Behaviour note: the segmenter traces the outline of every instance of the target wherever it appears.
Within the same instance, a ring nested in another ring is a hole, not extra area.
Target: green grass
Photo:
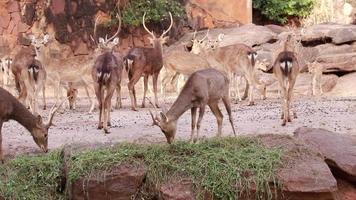
[[[141,146],[129,144],[123,144],[111,149],[104,149],[77,154],[71,158],[70,166],[69,179],[74,180],[80,177],[86,177],[91,176],[99,171],[109,171],[112,167],[121,163],[145,163],[148,168],[148,173],[147,178],[151,184],[157,185],[175,177],[191,177],[197,191],[198,197],[202,198],[203,191],[208,191],[218,199],[235,199],[238,195],[248,193],[253,186],[256,191],[258,199],[271,199],[273,191],[271,191],[269,183],[276,183],[275,172],[281,162],[282,151],[279,149],[268,149],[256,141],[246,138],[226,138],[224,139],[214,139],[205,141],[198,144],[191,144],[184,142],[177,142],[172,145],[161,145]]]
[[[99,178],[119,164],[146,165],[148,170],[146,181],[143,188],[149,190],[141,192],[149,198],[155,187],[167,181],[182,178],[190,178],[193,183],[194,189],[199,199],[203,199],[203,194],[207,191],[217,199],[234,199],[241,195],[247,196],[251,190],[256,191],[250,199],[272,199],[274,191],[270,188],[272,182],[277,186],[276,171],[281,163],[283,153],[281,149],[269,149],[265,147],[256,140],[244,137],[237,138],[210,139],[197,144],[191,144],[184,142],[177,142],[172,145],[145,145],[123,144],[110,148],[92,150],[72,154],[67,162],[69,168],[68,179],[73,181],[81,177],[88,178],[95,176]],[[13,200],[21,199],[40,200],[63,199],[64,195],[57,193],[64,159],[60,152],[56,151],[44,156],[20,156],[0,167],[0,196]]]
[[[6,199],[13,200],[54,200],[63,199],[65,198],[56,191],[59,189],[60,178],[62,166],[62,157],[60,151],[55,151],[48,154],[33,156],[20,156],[15,159],[10,161],[4,165],[0,165],[0,195]]]

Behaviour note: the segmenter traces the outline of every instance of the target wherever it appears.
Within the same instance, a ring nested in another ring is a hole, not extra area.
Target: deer
[[[229,96],[229,79],[221,72],[215,69],[212,68],[200,70],[194,73],[189,77],[182,90],[173,104],[167,112],[160,112],[160,116],[154,116],[153,112],[149,110],[154,125],[159,127],[164,134],[169,144],[173,142],[175,138],[177,127],[177,122],[181,115],[189,109],[191,110],[191,131],[190,142],[194,142],[198,141],[202,119],[207,105],[209,106],[217,120],[218,127],[217,136],[220,137],[222,133],[222,126],[223,116],[218,105],[219,101],[222,100],[227,111],[234,135],[236,136],[236,132],[234,126]],[[198,107],[199,109],[199,115],[198,119],[196,118]]]
[[[290,111],[290,103],[291,105],[293,91],[296,80],[299,73],[300,66],[299,65],[296,54],[288,48],[290,44],[292,39],[292,35],[288,35],[285,42],[283,51],[279,53],[275,60],[273,67],[273,71],[279,83],[281,91],[283,96],[282,101],[282,113],[281,117],[282,121],[282,126],[285,126],[287,122],[291,122]],[[294,118],[297,118],[296,112],[293,112]]]
[[[322,80],[323,68],[322,64],[319,63],[315,61],[316,62],[310,63],[308,65],[308,70],[312,75],[312,82],[311,86],[312,90],[312,95],[314,96],[318,95],[322,95],[323,93],[322,84]]]
[[[103,129],[105,134],[109,134],[108,126],[111,126],[110,119],[111,101],[113,94],[116,89],[120,87],[122,70],[123,66],[122,62],[119,62],[117,58],[110,52],[106,52],[97,58],[94,65],[92,69],[92,77],[94,81],[94,86],[95,92],[99,105],[99,120],[98,129]]]
[[[2,149],[2,124],[10,120],[15,120],[27,129],[31,134],[35,142],[44,152],[48,152],[48,132],[50,128],[53,124],[52,123],[54,116],[58,109],[62,105],[62,101],[58,106],[54,105],[51,110],[48,119],[46,123],[43,122],[43,118],[39,115],[34,115],[20,102],[11,94],[3,88],[0,88],[0,162],[4,164],[4,155]]]
[[[219,34],[216,40],[212,39],[209,35],[207,36],[208,40],[206,43],[201,42],[193,42],[192,52],[196,54],[200,54],[207,58],[210,63],[215,63],[211,65],[216,65],[218,62],[222,67],[224,72],[229,75],[230,80],[234,83],[234,88],[236,91],[239,101],[248,97],[250,106],[254,105],[253,93],[256,86],[255,75],[255,65],[257,56],[257,52],[250,47],[244,44],[237,44],[221,47],[219,47],[225,35],[223,34]],[[244,77],[246,81],[246,87],[245,92],[242,99],[238,88],[240,80],[242,79],[237,77]],[[265,87],[257,87],[262,95],[264,91],[260,91],[260,89]],[[251,91],[248,87],[252,86]]]
[[[178,79],[178,85],[180,85],[179,80],[180,80],[179,76],[183,75],[184,76],[189,76],[193,73],[199,70],[209,68],[211,67],[207,60],[202,57],[198,55],[193,54],[189,52],[183,51],[174,51],[167,55],[165,55],[164,61],[163,61],[165,69],[165,73],[163,74],[161,82],[162,86],[164,92],[166,87],[169,83],[175,82],[175,79]],[[180,87],[176,90],[179,91]]]
[[[10,57],[6,57],[1,60],[0,58],[0,63],[2,75],[2,85],[5,89],[10,90],[12,80],[14,79],[13,75],[11,74],[11,70],[12,58]]]
[[[146,13],[144,13],[142,22],[144,29],[150,34],[149,40],[153,47],[136,47],[132,48],[124,58],[126,64],[126,68],[128,72],[129,81],[128,86],[131,102],[131,109],[137,112],[137,105],[136,94],[134,86],[139,80],[143,75],[144,79],[144,92],[142,104],[142,108],[146,107],[145,106],[146,94],[148,87],[148,79],[151,75],[153,79],[153,88],[154,92],[155,104],[158,107],[157,87],[158,79],[161,70],[163,66],[163,45],[168,41],[169,37],[165,36],[171,29],[173,25],[173,18],[171,13],[169,13],[170,19],[170,24],[169,28],[161,33],[160,37],[156,37],[155,34],[146,27],[145,20]]]
[[[21,73],[21,78],[23,81],[19,84],[23,85],[20,87],[24,89],[28,92],[26,96],[19,96],[19,101],[26,105],[26,101],[28,101],[30,106],[30,110],[34,113],[37,113],[38,108],[37,107],[37,99],[38,93],[41,89],[42,91],[43,109],[46,110],[45,84],[47,75],[46,71],[42,65],[38,60],[34,59],[26,65],[27,69],[28,70],[22,70]]]

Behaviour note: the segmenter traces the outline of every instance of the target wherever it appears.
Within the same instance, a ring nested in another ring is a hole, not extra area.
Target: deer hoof
[[[252,106],[256,104],[253,102],[249,102],[248,106]]]
[[[293,113],[295,119],[297,119],[298,118],[296,113]]]
[[[141,108],[145,108],[145,104],[143,104],[142,103]]]
[[[131,110],[136,111],[138,111],[137,108],[132,107]]]
[[[291,122],[291,118],[288,118],[288,122]]]
[[[286,126],[286,121],[284,120],[281,125],[284,126]]]
[[[107,126],[111,126],[111,122],[107,122]]]
[[[97,129],[99,130],[103,129],[103,126],[102,125],[98,125]]]
[[[110,131],[108,129],[104,129],[104,133],[106,134],[110,134]]]
[[[45,105],[43,108],[43,110],[46,110],[47,109]]]

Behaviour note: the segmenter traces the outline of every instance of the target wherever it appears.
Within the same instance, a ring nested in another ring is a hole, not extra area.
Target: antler
[[[59,105],[58,107],[57,104],[57,103],[51,108],[50,115],[47,123],[46,124],[47,129],[51,127],[50,126],[54,125],[52,124],[53,118],[55,114],[65,101],[65,98]]]
[[[208,29],[206,35],[200,40],[198,41],[201,42],[203,41],[208,37],[210,29]]]
[[[106,43],[112,40],[118,35],[121,30],[122,20],[120,14],[117,14],[116,16],[119,20],[119,26],[116,32],[113,36],[108,39],[107,40],[107,36],[106,34],[105,43]]]
[[[169,12],[170,18],[171,23],[170,24],[169,28],[165,31],[164,31],[160,37],[163,38],[171,29],[173,25],[173,18],[171,12]]]
[[[94,38],[91,34],[90,36],[91,40],[96,44],[97,44],[96,37],[96,35],[97,23],[100,17],[100,15],[96,17],[94,25]]]
[[[157,117],[155,117],[151,109],[149,109],[150,114],[152,118],[153,122],[152,126],[157,125],[155,126],[160,126],[159,123],[159,119],[158,121]],[[146,98],[149,102],[154,108],[157,113],[157,108],[147,96]]]
[[[145,21],[146,11],[143,16],[143,26],[146,31],[154,38],[155,38],[155,36],[153,32],[149,31],[149,30],[146,26]]]

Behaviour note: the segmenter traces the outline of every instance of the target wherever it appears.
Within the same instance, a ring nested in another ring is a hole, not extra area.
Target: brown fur
[[[282,108],[282,117],[281,117],[283,120],[282,125],[285,126],[287,122],[291,122],[290,113],[290,106],[292,98],[293,90],[300,67],[296,56],[294,52],[288,51],[287,50],[288,42],[290,41],[290,37],[288,37],[286,43],[285,41],[284,49],[277,57],[274,64],[273,69],[273,71],[278,80],[283,97],[282,102],[283,107]],[[291,68],[289,69],[285,67],[286,61],[290,62],[291,64]],[[297,117],[295,111],[294,114],[295,119]]]
[[[27,129],[31,134],[33,138],[36,143],[43,151],[48,152],[48,130],[52,124],[52,120],[54,115],[58,108],[52,108],[48,123],[44,124],[42,121],[42,117],[38,115],[36,116],[30,113],[25,106],[20,103],[17,99],[4,89],[0,88],[0,162],[4,162],[4,158],[2,150],[2,136],[1,131],[3,123],[9,120],[15,120]]]
[[[109,133],[108,128],[108,124],[110,127],[110,119],[111,101],[113,94],[116,88],[120,99],[121,101],[121,95],[120,97],[121,89],[121,77],[122,71],[123,65],[122,67],[122,62],[118,62],[117,58],[110,52],[106,52],[97,58],[91,72],[94,84],[95,93],[99,103],[99,120],[98,129],[104,128],[104,133]]]
[[[217,119],[218,129],[217,135],[221,136],[223,116],[218,106],[219,101],[222,100],[228,113],[230,122],[234,133],[236,135],[233,123],[233,119],[231,113],[231,109],[229,95],[229,79],[222,73],[215,69],[205,69],[196,72],[191,75],[184,86],[178,97],[170,109],[165,113],[161,113],[161,117],[154,117],[152,113],[151,114],[154,124],[160,127],[162,131],[165,135],[168,143],[172,143],[176,135],[177,123],[180,116],[189,109],[191,109],[192,117],[192,124],[191,141],[196,141],[199,137],[200,125],[205,111],[206,105],[208,105]],[[196,121],[196,112],[199,107],[199,114],[198,121]],[[195,128],[197,128],[196,139],[194,136]]]
[[[128,72],[129,80],[128,87],[130,95],[131,101],[131,106],[132,110],[137,110],[137,105],[136,94],[134,86],[139,80],[143,75],[144,79],[144,93],[143,98],[142,107],[145,107],[146,94],[148,86],[148,80],[149,76],[153,76],[153,84],[155,99],[155,103],[158,107],[157,89],[158,77],[161,70],[163,66],[163,55],[162,57],[163,49],[163,45],[169,38],[163,36],[168,33],[171,28],[173,24],[173,19],[171,13],[169,13],[171,18],[171,24],[169,28],[158,38],[152,32],[148,30],[145,24],[145,14],[143,17],[143,25],[146,31],[151,35],[150,40],[153,46],[154,47],[149,48],[145,47],[136,47],[130,50],[127,55],[124,59],[126,64],[126,68]],[[130,66],[127,65],[131,62]]]

